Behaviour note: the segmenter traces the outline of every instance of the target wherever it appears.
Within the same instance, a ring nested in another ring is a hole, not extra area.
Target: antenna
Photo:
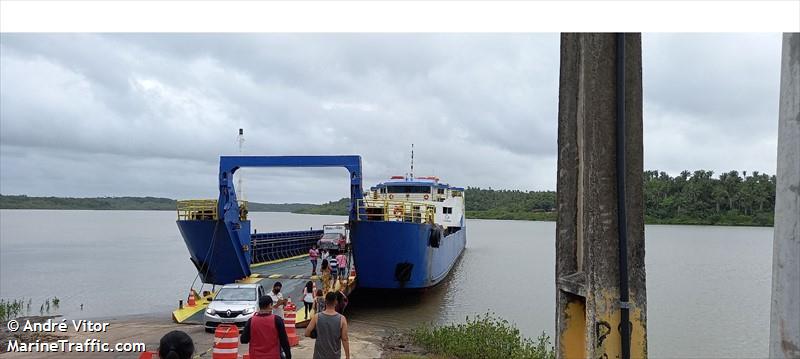
[[[243,172],[241,168],[237,171],[238,173],[238,184],[237,184],[240,201],[245,199],[244,195],[244,191],[242,183]],[[245,140],[243,132],[243,128],[239,128],[238,139],[238,149],[240,157],[244,154],[244,144]]]
[[[414,177],[413,173],[414,169],[414,145],[412,142],[411,149],[411,168],[410,177],[412,181]]]

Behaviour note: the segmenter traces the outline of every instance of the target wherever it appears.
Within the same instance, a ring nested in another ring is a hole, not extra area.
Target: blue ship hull
[[[351,228],[351,240],[355,265],[358,275],[358,286],[365,288],[394,289],[420,289],[434,286],[444,279],[464,250],[466,242],[466,227],[431,242],[432,225],[423,223],[383,221],[356,221]]]
[[[250,251],[244,249],[250,246],[250,221],[240,221],[240,228],[229,231],[222,220],[178,220],[177,224],[186,245],[189,251],[191,260],[196,267],[203,283],[216,284],[225,284],[234,282],[250,275]]]

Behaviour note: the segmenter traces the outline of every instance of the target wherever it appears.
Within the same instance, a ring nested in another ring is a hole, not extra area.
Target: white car
[[[258,301],[261,296],[266,294],[261,284],[229,284],[224,286],[219,290],[211,303],[209,303],[204,315],[205,328],[207,332],[213,332],[220,323],[234,324],[242,328],[258,309]]]

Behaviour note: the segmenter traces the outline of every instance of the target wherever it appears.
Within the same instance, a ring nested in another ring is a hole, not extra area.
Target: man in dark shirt
[[[259,300],[259,310],[246,324],[241,335],[241,343],[246,344],[250,343],[249,350],[249,356],[252,358],[279,359],[283,358],[287,359],[291,359],[291,352],[287,334],[285,328],[283,319],[272,314],[272,298],[268,296],[262,296]]]

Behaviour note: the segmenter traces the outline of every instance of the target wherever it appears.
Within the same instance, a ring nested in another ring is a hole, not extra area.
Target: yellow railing
[[[177,204],[178,220],[215,220],[219,219],[218,210],[218,200],[178,200]],[[247,201],[239,201],[239,211],[241,220],[247,220]]]
[[[423,223],[434,223],[435,206],[424,203],[408,201],[373,199],[362,199],[358,201],[358,220],[375,221],[393,221]]]

